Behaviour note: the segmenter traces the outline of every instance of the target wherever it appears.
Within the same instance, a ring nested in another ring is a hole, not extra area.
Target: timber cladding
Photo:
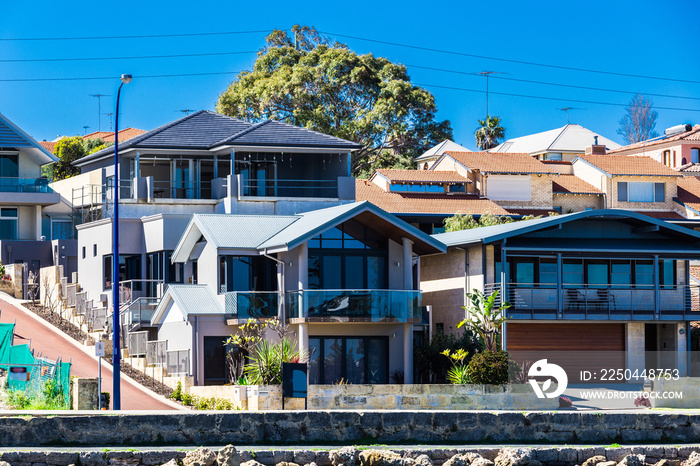
[[[507,323],[507,350],[517,362],[532,362],[542,359],[547,359],[549,363],[559,364],[567,373],[570,383],[581,383],[581,371],[587,371],[591,373],[590,383],[600,383],[602,376],[612,370],[625,369],[625,323]]]

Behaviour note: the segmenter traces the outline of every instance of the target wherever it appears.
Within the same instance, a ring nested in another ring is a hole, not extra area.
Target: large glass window
[[[388,368],[388,337],[336,337],[309,337],[310,354],[309,359],[309,383],[314,384],[330,384],[337,383],[342,380],[354,384],[387,384],[389,379]]]
[[[358,222],[350,221],[342,225],[327,231],[309,241],[308,283],[309,289],[386,289],[388,280],[387,251],[387,240]]]
[[[619,202],[664,202],[665,198],[665,183],[639,182],[618,182],[617,185]]]
[[[105,255],[103,258],[103,289],[108,290],[112,288],[113,266],[113,255]]]
[[[395,183],[390,184],[390,191],[395,192],[416,192],[439,193],[444,193],[445,191],[444,187],[439,184],[415,184]]]
[[[219,256],[219,293],[238,291],[277,291],[276,264],[268,258],[258,256],[225,256]]]
[[[4,154],[0,156],[0,177],[5,178],[18,178],[18,155],[14,154]]]
[[[18,239],[18,208],[0,208],[0,240],[14,240]]]
[[[165,283],[184,283],[184,264],[180,263],[173,264],[171,261],[172,251],[159,251],[146,254],[146,279],[155,280],[161,280]],[[155,296],[156,283],[148,283],[151,290],[151,296]]]
[[[654,283],[654,270],[653,261],[650,260],[646,261],[642,260],[634,261],[635,275],[635,285],[647,285],[652,286]]]
[[[568,285],[579,286],[584,283],[584,274],[583,261],[579,259],[564,259],[562,264],[563,268],[562,272],[563,284],[564,286]]]

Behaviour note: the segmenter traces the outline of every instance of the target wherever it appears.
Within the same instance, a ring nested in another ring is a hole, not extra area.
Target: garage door
[[[531,201],[531,195],[530,176],[514,175],[492,175],[487,178],[486,185],[487,197],[492,200]]]
[[[573,324],[543,323],[507,323],[507,348],[512,357],[519,362],[528,361],[532,362],[546,358],[548,362],[560,365],[567,373],[570,383],[581,383],[581,371],[588,371],[596,377],[601,377],[603,369],[625,369],[625,324],[589,323]],[[592,378],[588,382],[601,383]]]

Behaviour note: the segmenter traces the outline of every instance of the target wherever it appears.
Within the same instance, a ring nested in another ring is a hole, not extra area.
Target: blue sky
[[[102,113],[113,112],[119,74],[132,73],[136,79],[123,89],[120,127],[131,126],[149,130],[182,116],[181,109],[213,109],[218,95],[236,75],[157,78],[138,78],[149,75],[238,71],[251,68],[255,53],[188,58],[45,62],[10,62],[1,60],[132,56],[255,51],[263,45],[265,33],[192,37],[49,41],[7,41],[18,38],[110,36],[289,29],[294,23],[312,25],[321,31],[491,57],[621,73],[700,81],[698,2],[664,1],[637,1],[631,9],[629,2],[604,1],[394,2],[360,1],[349,2],[129,1],[110,2],[66,1],[5,2],[2,7],[4,20],[0,33],[0,111],[38,140],[52,140],[58,135],[75,135],[98,130],[98,101],[90,94],[109,94],[102,99]],[[561,107],[571,107],[570,120],[621,143],[617,130],[623,107],[574,102],[578,100],[625,104],[632,95],[519,82],[515,79],[685,97],[652,97],[656,106],[686,110],[659,110],[657,132],[679,123],[700,123],[700,84],[657,80],[565,70],[431,52],[337,37],[359,53],[373,53],[404,64],[475,73],[487,70],[501,72],[490,80],[490,91],[564,99],[559,101],[489,94],[489,113],[501,116],[509,138],[564,126],[567,118]],[[452,121],[455,141],[473,150],[476,122],[486,114],[484,93],[443,89],[429,85],[485,90],[484,77],[426,70],[408,66],[413,82],[423,84],[436,96],[440,118]],[[115,76],[109,80],[11,82],[6,79],[87,77]],[[109,130],[110,117],[102,114],[101,129]]]

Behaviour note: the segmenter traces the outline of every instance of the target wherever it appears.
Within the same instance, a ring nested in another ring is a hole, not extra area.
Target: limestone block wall
[[[662,397],[650,396],[650,401],[653,408],[688,408],[697,409],[700,405],[700,377],[681,377],[677,380],[669,380],[661,379],[652,381],[651,391],[662,394]],[[681,393],[681,398],[676,395]]]

